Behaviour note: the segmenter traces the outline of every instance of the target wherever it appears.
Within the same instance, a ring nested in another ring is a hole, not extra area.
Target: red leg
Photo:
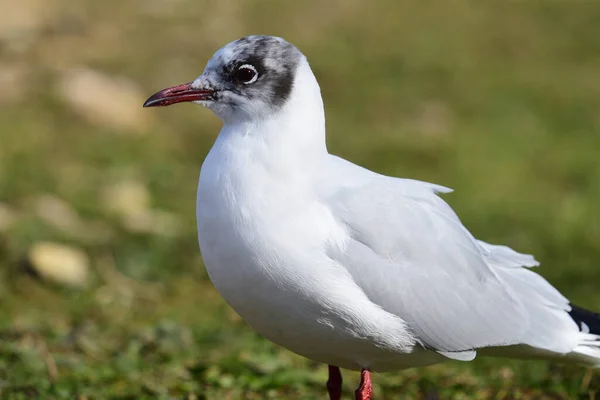
[[[330,400],[341,400],[342,388],[342,376],[339,367],[330,365],[328,366],[329,376],[326,386],[329,394]]]
[[[361,380],[359,388],[355,392],[355,400],[371,400],[372,392],[372,383],[369,369],[362,369],[361,374]]]

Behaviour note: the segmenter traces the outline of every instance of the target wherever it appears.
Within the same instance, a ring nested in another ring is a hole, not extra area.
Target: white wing
[[[573,332],[578,332],[575,324],[565,311],[570,309],[567,300],[540,276],[521,266],[534,266],[538,264],[531,256],[520,254],[507,247],[490,245],[476,240],[466,229],[453,211],[436,193],[441,187],[416,181],[391,178],[373,174],[370,179],[363,179],[365,170],[361,170],[362,186],[348,186],[332,195],[329,201],[335,216],[347,229],[349,238],[346,242],[328,249],[330,257],[345,266],[356,282],[374,303],[405,320],[423,345],[451,358],[466,360],[476,357],[474,349],[483,347],[525,344],[559,353],[567,353],[575,347],[579,339]]]

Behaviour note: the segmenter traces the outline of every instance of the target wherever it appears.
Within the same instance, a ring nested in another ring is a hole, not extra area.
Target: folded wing
[[[403,318],[424,346],[451,358],[467,360],[475,357],[475,348],[525,344],[561,353],[570,352],[576,345],[576,339],[569,338],[575,326],[565,311],[569,309],[568,301],[540,276],[525,268],[537,265],[533,257],[517,253],[508,247],[491,245],[476,240],[462,224],[451,208],[435,193],[440,187],[416,181],[395,179],[378,176],[361,186],[342,189],[333,195],[330,202],[335,216],[347,229],[349,240],[328,249],[329,256],[345,266],[355,281],[372,301],[387,311]]]

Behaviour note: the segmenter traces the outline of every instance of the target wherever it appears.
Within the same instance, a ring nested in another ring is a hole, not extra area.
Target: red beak
[[[215,91],[207,89],[196,89],[192,87],[192,82],[188,82],[188,83],[164,89],[156,93],[147,99],[143,105],[143,107],[149,107],[166,106],[182,102],[189,102],[201,100],[206,100],[211,98]]]

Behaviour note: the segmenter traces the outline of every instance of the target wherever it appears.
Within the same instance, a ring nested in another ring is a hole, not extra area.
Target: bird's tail
[[[568,356],[575,361],[593,365],[595,367],[600,367],[600,314],[576,306],[571,304],[571,311],[569,311],[569,315],[577,324],[584,339],[580,343]]]

